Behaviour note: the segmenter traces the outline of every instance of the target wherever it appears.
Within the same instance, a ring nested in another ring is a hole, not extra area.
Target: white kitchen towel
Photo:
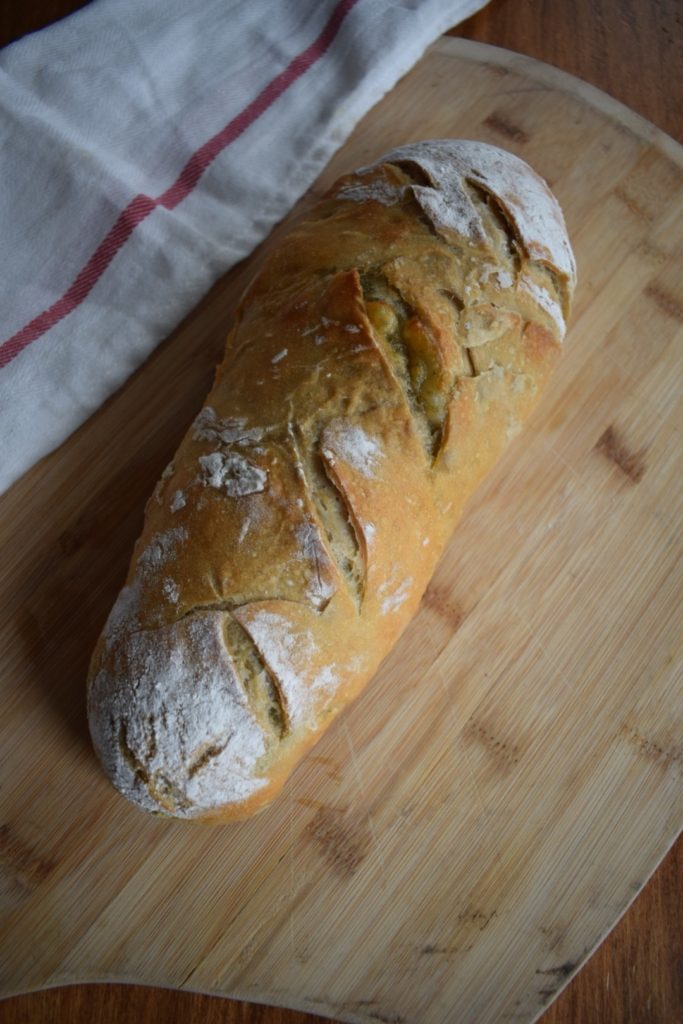
[[[97,0],[82,10],[0,52],[0,494],[41,457],[54,449],[122,384],[223,273],[252,250],[303,193],[360,119],[420,57],[433,39],[481,7],[487,0],[191,0]]]

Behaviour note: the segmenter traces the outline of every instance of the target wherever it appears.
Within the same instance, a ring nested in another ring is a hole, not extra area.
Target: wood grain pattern
[[[608,425],[601,436],[603,440],[602,449],[606,449],[606,451],[600,451],[600,454],[607,456],[607,453],[611,450],[618,454],[621,452],[621,461],[625,463],[627,466],[630,465],[629,459],[634,455],[638,455],[638,452],[629,452],[629,449],[626,447],[624,439],[616,431],[616,427]],[[666,309],[673,310],[677,308],[675,302],[672,306],[670,294],[669,296],[667,292],[663,292],[659,291],[659,306],[662,310]],[[636,735],[634,742],[640,745],[641,750],[648,752],[652,755],[656,754],[655,748],[650,745],[650,741],[645,737]],[[589,1012],[587,1013],[595,1012],[595,1002],[591,1002],[591,998],[594,993],[591,993],[590,986],[586,990],[588,997],[588,999],[584,1001],[582,1013]],[[599,1017],[595,1016],[591,1018],[586,1016],[575,1018],[565,1018],[568,1019],[575,1019],[588,1020],[593,1019],[598,1020],[605,1020],[610,1019],[605,1014],[609,1011],[609,1006],[607,1011],[603,1008],[603,1015]],[[274,1013],[278,1012],[273,1010],[269,1011],[263,1011],[259,1008],[254,1008],[252,1012],[256,1016],[244,1018],[245,1019],[256,1019],[260,1020],[262,1019],[260,1015],[263,1013]],[[633,201],[633,196],[627,192],[624,194],[627,200],[630,199],[632,204],[632,211],[637,217],[638,213],[638,204]],[[675,1015],[675,1010],[673,1015],[666,1016],[667,1011],[666,1009],[667,1003],[663,1004],[665,1008],[663,1012],[666,1015],[659,1017],[659,1018],[655,1016],[647,1018],[653,1020],[662,1019],[660,1020],[670,1019],[674,1019]],[[615,1020],[620,1018],[620,1020],[627,1019],[643,1019],[643,1016],[632,1016],[629,1018],[623,1016],[611,1018]],[[66,541],[67,549],[74,542],[73,538],[70,534]],[[275,1020],[280,1019],[277,1017],[263,1017],[264,1020]],[[674,863],[676,863],[675,854],[674,854],[668,859]],[[491,124],[492,129],[496,129],[495,117],[494,120]],[[567,996],[574,986],[570,986],[570,988],[563,998]],[[662,980],[661,986],[663,991],[666,987],[666,986]],[[676,1003],[668,1003],[669,1008],[674,1007]],[[615,463],[618,469],[623,468],[618,465],[619,459]],[[228,1020],[234,1018],[223,1017],[219,1019]],[[199,1000],[201,1000],[205,997],[193,997]],[[616,1003],[612,1002],[608,1005],[612,1006],[616,1005]],[[226,1003],[221,1003],[220,1006],[225,1007]],[[90,1015],[89,1019],[97,1019]],[[31,863],[31,858],[29,855],[28,859]],[[92,992],[95,990],[85,990],[86,992],[90,991]],[[671,920],[676,920],[675,915]],[[249,1013],[249,1009],[243,1012]],[[237,1012],[243,1013],[241,1009]],[[239,1017],[233,1019],[241,1019],[243,1018]],[[213,1000],[211,1005],[215,1005]],[[633,979],[637,982],[638,978]],[[194,998],[192,997],[186,997],[189,999]],[[619,929],[616,934],[619,935]],[[641,1005],[647,1005],[645,1002]],[[169,1016],[165,1019],[171,1019]],[[290,1018],[281,1018],[285,1020]],[[582,975],[586,973],[582,971]],[[670,979],[673,975],[669,975]],[[291,1020],[295,1020],[294,1016]],[[652,1004],[649,1008],[652,1009]],[[607,440],[604,439],[606,435]],[[590,964],[588,969],[590,971]],[[135,991],[131,989],[130,992]],[[657,1005],[655,999],[655,1006]],[[609,432],[611,428],[611,434]],[[612,988],[611,991],[615,991]],[[186,1006],[186,1003],[182,1004]],[[229,1005],[235,1005],[234,1003]],[[679,997],[680,999],[680,992]]]
[[[679,1010],[683,1004],[683,975],[673,932],[683,918],[683,901],[676,880],[683,868],[683,842],[678,841],[668,856],[669,871],[657,870],[652,880],[593,956],[539,1020],[539,1024],[667,1024],[680,1018]],[[125,1024],[133,1020],[153,1024],[325,1024],[330,1019],[283,1008],[262,1006],[194,993],[177,992],[134,985],[122,986],[98,985],[72,986],[15,997],[0,1004],[1,1024],[54,1024],[58,1022],[98,1024]],[[653,903],[660,918],[672,922],[671,942],[653,941]],[[643,985],[643,972],[650,983]]]
[[[598,86],[654,123],[679,141],[683,140],[683,9],[677,0],[574,0],[496,0],[452,31],[454,35],[501,46],[552,64]]]

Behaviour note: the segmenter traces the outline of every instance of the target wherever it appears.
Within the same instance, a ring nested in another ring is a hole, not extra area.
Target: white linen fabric
[[[0,51],[0,493],[71,434],[143,361],[224,272],[252,251],[313,181],[362,116],[399,80],[439,35],[486,4],[484,0],[114,0],[96,0],[81,11]]]

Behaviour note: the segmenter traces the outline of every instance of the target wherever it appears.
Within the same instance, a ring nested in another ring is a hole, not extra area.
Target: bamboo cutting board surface
[[[262,253],[227,276],[124,388],[66,444],[25,477],[0,501],[3,714],[0,739],[0,994],[86,980],[133,980],[296,1007],[347,1022],[529,1022],[541,1012],[621,914],[669,848],[683,823],[681,498],[683,493],[681,441],[683,160],[673,141],[593,88],[528,59],[457,39],[442,40],[360,125],[303,205],[341,173],[404,141],[437,136],[480,138],[514,150],[548,179],[563,205],[578,259],[580,283],[564,359],[532,420],[470,503],[411,626],[366,691],[303,762],[273,808],[245,823],[213,829],[145,817],[118,797],[98,771],[85,725],[84,680],[91,649],[123,578],[146,498],[207,392],[235,302]]]

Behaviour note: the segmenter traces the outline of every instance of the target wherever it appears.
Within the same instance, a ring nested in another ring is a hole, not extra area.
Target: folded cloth
[[[484,0],[195,0],[98,0],[70,17],[0,51],[0,438],[0,494],[41,457],[54,449],[125,381],[224,271],[249,254],[308,187],[363,114],[387,92],[441,33],[486,4]]]

